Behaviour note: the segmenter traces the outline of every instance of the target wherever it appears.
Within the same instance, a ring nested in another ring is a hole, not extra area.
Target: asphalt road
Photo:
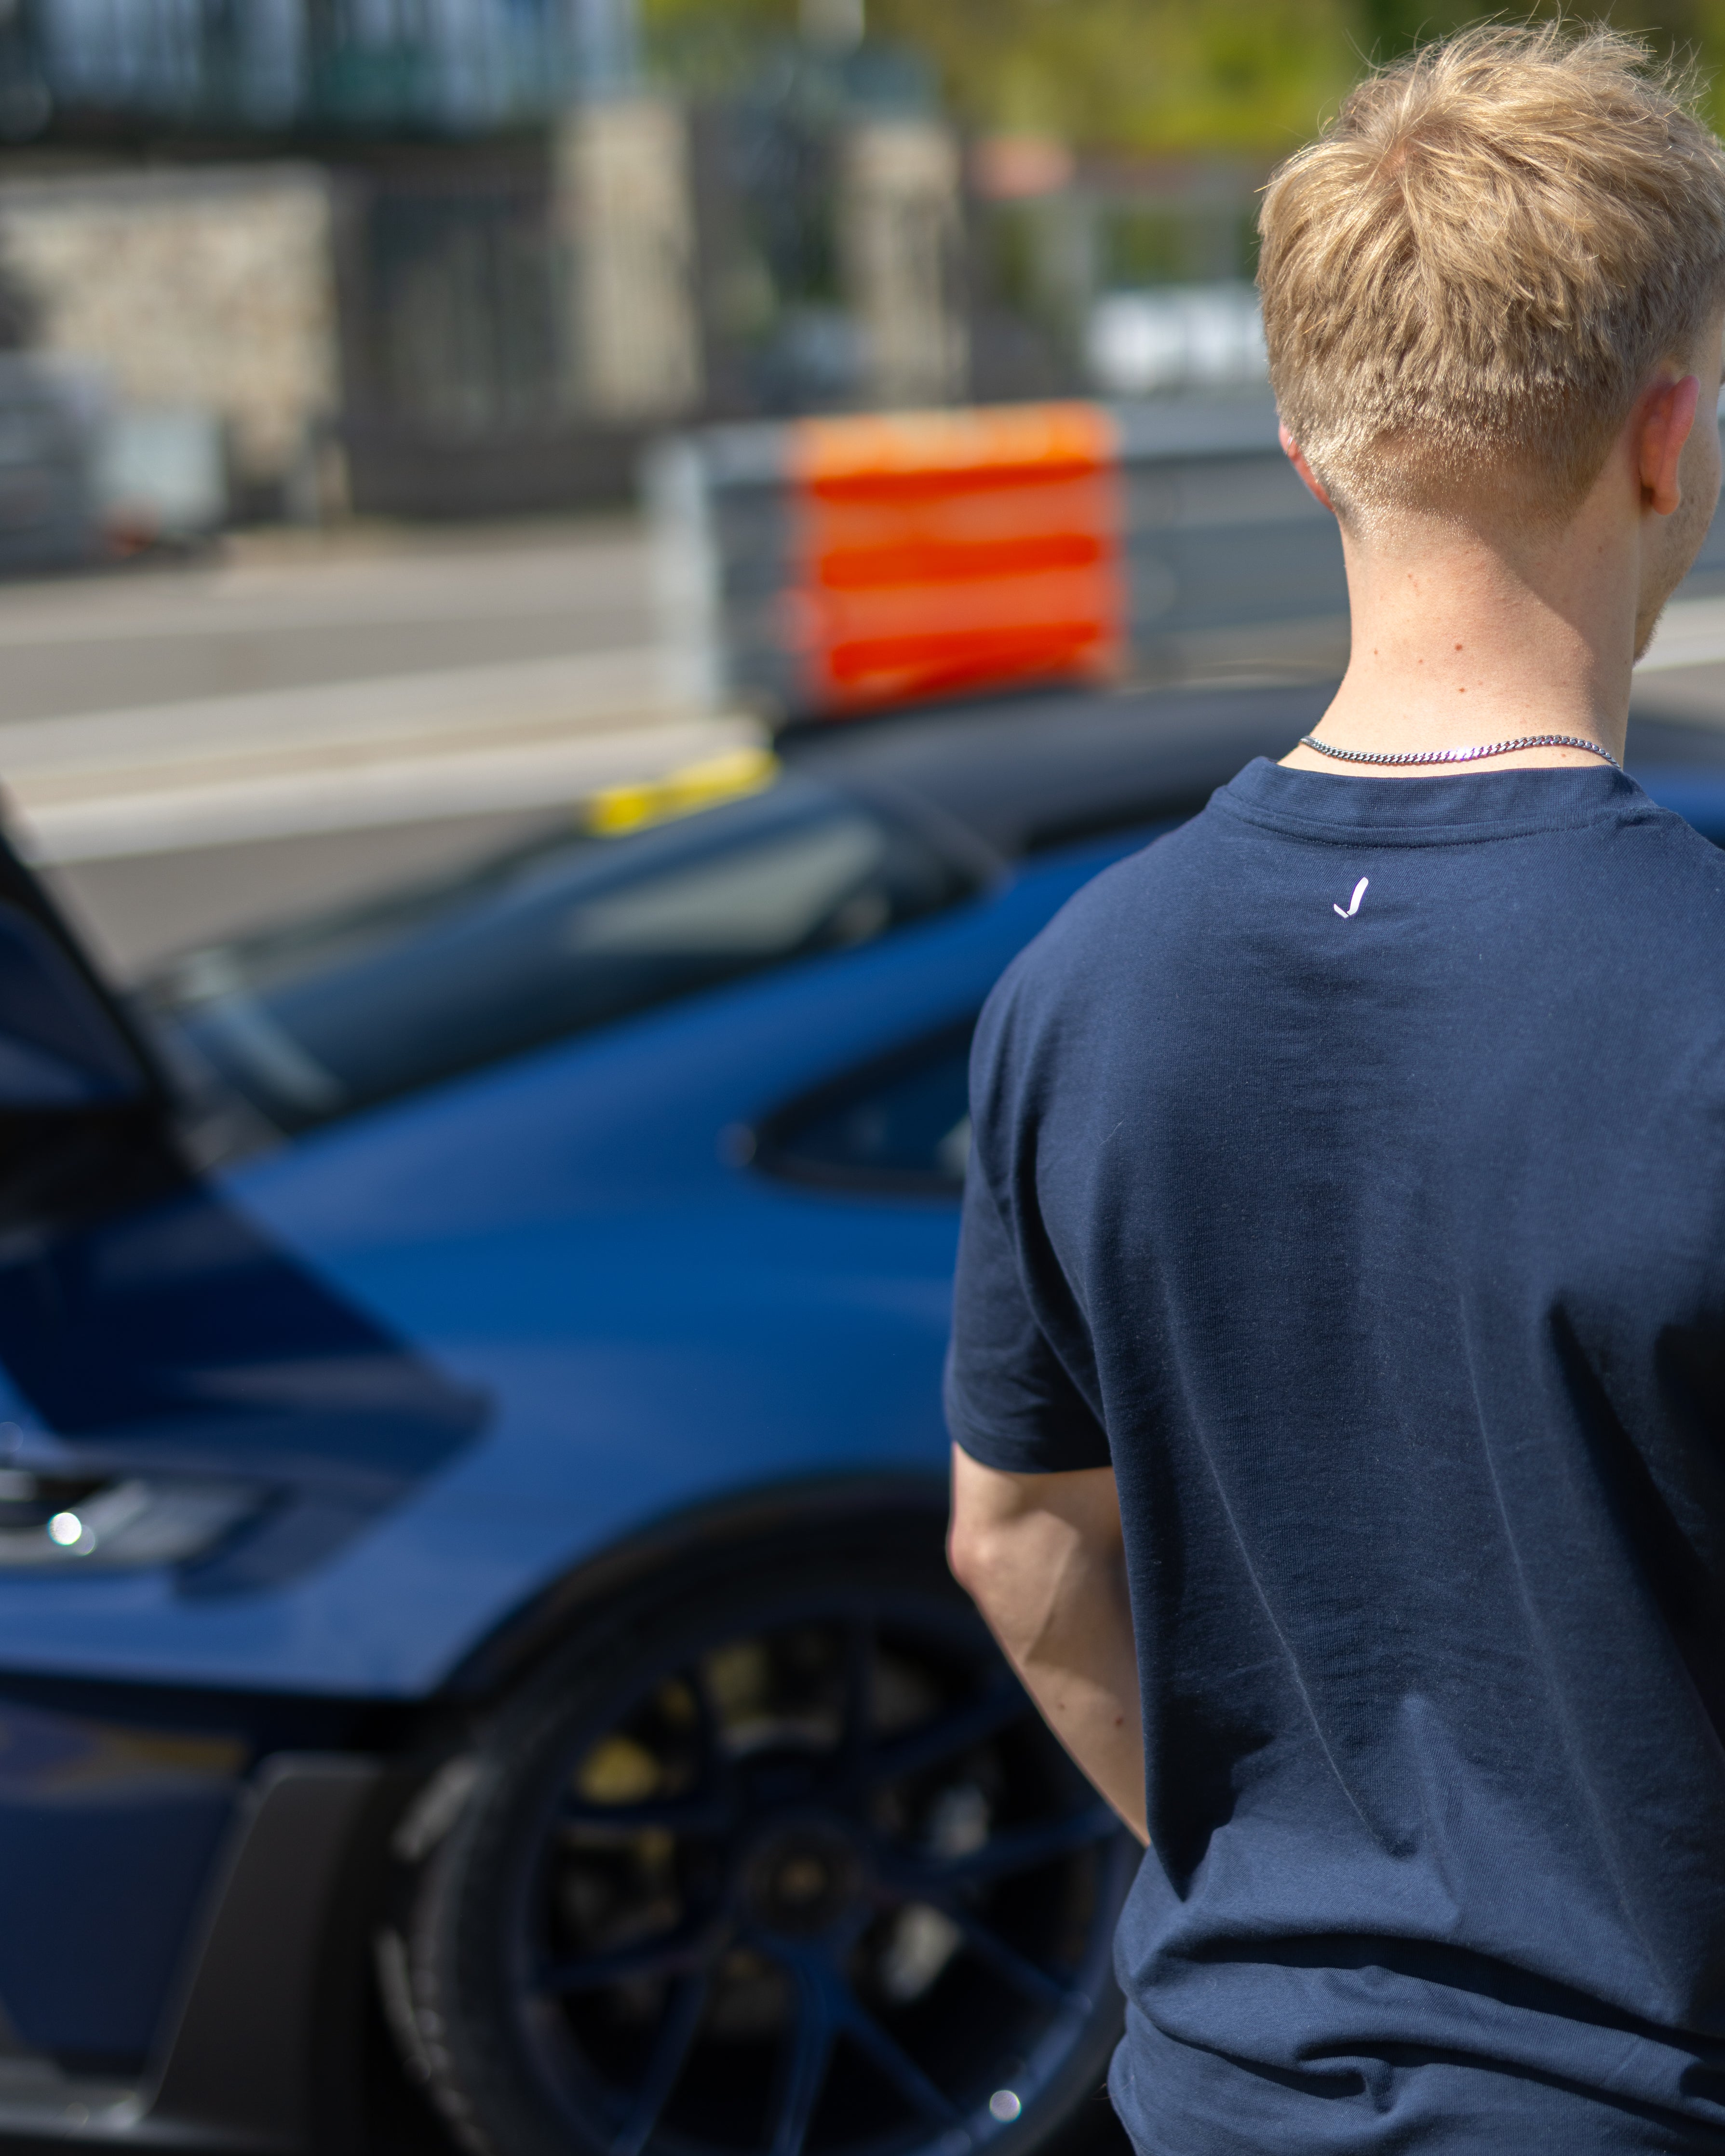
[[[135,977],[174,951],[381,889],[499,848],[560,818],[592,786],[669,768],[753,737],[746,722],[700,714],[680,700],[657,646],[649,540],[636,520],[615,518],[427,532],[377,529],[242,537],[206,562],[0,588],[0,770],[15,831],[116,974]],[[1698,598],[1675,606],[1636,686],[1638,705],[1708,726],[1725,726],[1725,598]]]
[[[413,528],[357,525],[327,533],[290,531],[236,535],[205,558],[0,587],[0,724],[467,668],[650,644],[654,634],[647,537],[637,518],[622,516],[498,526]]]
[[[0,768],[14,830],[115,972],[133,975],[175,949],[376,889],[496,847],[548,820],[591,787],[669,767],[726,747],[750,731],[696,712],[669,690],[656,644],[648,537],[634,519],[613,518],[448,531],[378,530],[240,537],[208,561],[0,588]]]

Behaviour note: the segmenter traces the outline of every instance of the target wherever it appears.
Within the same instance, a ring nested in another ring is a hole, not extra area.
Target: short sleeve
[[[1026,1284],[1029,1268],[1021,1241],[1024,1207],[1003,1204],[987,1159],[1001,1133],[990,1126],[1000,1089],[988,1083],[986,1027],[980,1035],[972,1085],[974,1136],[968,1170],[955,1290],[953,1332],[946,1368],[945,1403],[949,1431],[960,1448],[983,1465],[1014,1473],[1051,1473],[1109,1466],[1111,1459],[1106,1434],[1040,1319]]]

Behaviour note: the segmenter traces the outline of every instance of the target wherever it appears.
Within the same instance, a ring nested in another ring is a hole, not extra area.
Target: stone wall
[[[301,465],[315,430],[340,412],[331,183],[324,173],[298,165],[159,172],[134,170],[0,184],[0,247],[39,306],[45,351],[97,368],[116,397],[132,404],[208,408],[225,422],[239,479],[252,487],[280,483]]]

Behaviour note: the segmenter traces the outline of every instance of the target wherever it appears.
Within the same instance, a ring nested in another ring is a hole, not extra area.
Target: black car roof
[[[789,766],[866,792],[913,796],[964,825],[998,853],[1011,857],[1086,835],[1194,810],[1254,756],[1285,754],[1318,718],[1334,692],[1328,685],[1051,695],[858,722],[840,731],[805,732],[784,742],[782,751]]]
[[[966,827],[999,855],[1012,857],[1088,835],[1194,811],[1255,756],[1281,757],[1317,721],[1335,692],[1333,683],[1036,696],[801,731],[781,743],[788,766],[882,797],[910,795]],[[1725,733],[1690,721],[1637,714],[1630,732],[1630,769],[1725,767]]]

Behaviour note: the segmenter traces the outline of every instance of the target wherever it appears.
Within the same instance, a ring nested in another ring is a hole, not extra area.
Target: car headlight
[[[268,1495],[254,1484],[139,1476],[78,1476],[0,1468],[0,1571],[85,1567],[139,1568],[181,1563],[204,1553],[239,1522],[260,1509]]]

